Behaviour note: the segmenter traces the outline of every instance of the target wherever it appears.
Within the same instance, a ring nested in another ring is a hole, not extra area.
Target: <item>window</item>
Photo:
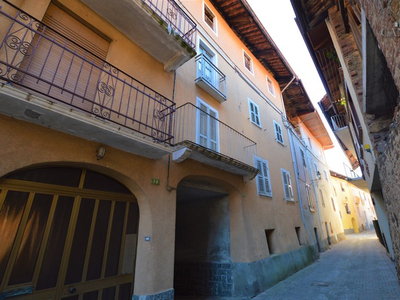
[[[281,125],[274,120],[274,125],[276,141],[282,144],[283,145],[284,145],[282,129]]]
[[[246,68],[250,73],[254,74],[253,71],[253,65],[251,57],[243,50],[244,64]]]
[[[336,211],[335,204],[334,203],[334,199],[331,197],[332,206],[334,211]]]
[[[295,227],[295,229],[297,237],[299,244],[300,245],[302,245],[300,231],[300,227]]]
[[[197,111],[197,126],[196,143],[200,145],[215,151],[219,153],[219,141],[218,118],[218,112],[210,106],[204,102],[197,98],[198,113]]]
[[[258,105],[253,102],[252,100],[248,99],[250,115],[250,118],[251,122],[260,127],[261,127],[260,116],[259,109]]]
[[[345,191],[344,184],[343,186],[342,182],[340,182],[341,191],[344,192]]]
[[[301,148],[300,150],[300,154],[303,166],[306,167],[307,167],[306,163],[305,154],[303,150]]]
[[[255,157],[255,165],[258,170],[259,168],[259,172],[256,179],[257,181],[257,190],[259,195],[272,197],[272,192],[269,172],[268,161],[262,159],[258,157]]]
[[[203,60],[199,60],[198,67],[198,74],[202,74],[201,75],[207,82],[213,86],[215,86],[217,80],[216,76],[215,71],[211,64],[215,64],[216,57],[214,52],[201,40],[199,40],[199,47],[198,51],[200,55],[201,53],[205,59]],[[204,67],[203,65],[204,62]]]
[[[328,180],[328,178],[326,170],[323,170],[324,172],[325,179]]]
[[[214,14],[209,7],[205,4],[204,5],[204,20],[207,25],[215,32],[216,32],[216,18]]]
[[[325,207],[325,204],[322,190],[320,189],[319,189],[321,200],[322,206]]]
[[[268,91],[274,96],[275,96],[275,92],[274,85],[271,79],[267,76],[267,83]]]
[[[347,203],[343,204],[345,205],[346,212],[347,214],[351,214],[351,210],[350,212],[349,207]]]
[[[274,241],[274,229],[266,229],[265,232],[267,244],[269,252],[270,256],[271,255],[277,252],[276,251]]]
[[[284,190],[285,200],[290,201],[294,201],[294,197],[291,179],[290,172],[286,170],[282,169],[281,168],[281,173],[282,177]]]
[[[334,196],[337,196],[336,188],[334,187],[333,186]]]
[[[314,208],[314,207],[311,203],[311,197],[310,195],[311,191],[311,187],[310,185],[306,183],[305,185],[307,194],[307,198],[308,204],[310,211],[313,211],[311,212],[315,211]]]

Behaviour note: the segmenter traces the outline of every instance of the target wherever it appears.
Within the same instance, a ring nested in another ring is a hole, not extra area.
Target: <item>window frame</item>
[[[249,115],[250,119],[251,123],[252,123],[257,126],[261,128],[261,118],[259,106],[253,101],[249,98],[248,97]],[[258,117],[258,123],[254,122],[252,117],[253,113],[255,117],[254,116],[255,121]],[[256,108],[257,112],[251,109],[252,105]]]
[[[208,104],[204,101],[197,97],[196,100],[197,109],[196,118],[196,143],[200,145],[201,145],[200,140],[201,136],[200,131],[200,116],[201,112],[200,105],[201,104],[207,107],[207,111],[205,112],[209,115],[207,115],[207,144],[206,148],[217,152],[220,152],[220,147],[219,128],[218,124],[219,118],[219,114],[217,110],[210,105]],[[217,120],[216,123],[216,150],[213,150],[210,146],[209,148],[210,138],[209,134],[210,136],[209,130],[210,126],[209,121],[212,116],[210,116],[210,111],[213,111],[216,115],[215,119]]]
[[[285,145],[283,138],[283,132],[282,127],[277,121],[273,120],[274,126],[275,136],[275,140],[282,145]],[[277,128],[279,128],[279,131],[281,132],[278,132]]]
[[[274,83],[268,75],[266,77],[267,84],[267,88],[270,93],[271,94],[275,97],[276,96]]]
[[[284,194],[284,198],[287,202],[288,201],[294,202],[294,195],[292,182],[291,177],[291,175],[289,171],[285,169],[281,168],[281,174],[283,186]],[[286,193],[289,192],[289,195]],[[286,181],[287,183],[284,182]]]
[[[307,168],[307,166],[305,156],[305,151],[304,153],[303,149],[299,148],[300,152],[300,156],[302,161],[303,167]]]
[[[269,171],[269,166],[268,161],[257,156],[254,156],[254,163],[256,168],[258,168],[260,163],[261,164],[262,168],[258,170],[261,171],[256,175],[257,193],[260,196],[271,197],[272,199],[273,195],[272,188],[271,179]],[[263,191],[260,186],[260,182],[261,180],[263,187]],[[265,169],[264,170],[263,163],[265,167]],[[268,186],[267,188],[267,183],[265,182],[268,182]],[[264,173],[266,172],[267,174]]]
[[[217,23],[218,25],[217,18],[217,17],[213,10],[203,1],[203,20],[206,25],[218,36],[218,28]],[[213,17],[212,22],[213,26],[209,26],[211,25],[206,21],[206,11],[208,11],[208,13],[212,14]]]
[[[243,61],[245,69],[249,72],[254,76],[254,69],[253,60],[249,54],[243,49],[242,48],[243,57]],[[249,61],[250,70],[248,67],[247,69],[246,61],[246,57]]]

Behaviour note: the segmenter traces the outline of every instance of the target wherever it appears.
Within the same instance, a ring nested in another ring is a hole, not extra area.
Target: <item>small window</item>
[[[351,212],[347,203],[343,204],[345,205],[346,212],[347,214],[351,214]]]
[[[204,20],[207,25],[215,32],[216,32],[216,18],[214,14],[209,7],[206,6],[206,4],[204,4]]]
[[[247,70],[253,74],[253,63],[251,58],[247,53],[243,51],[244,63],[245,66]]]
[[[334,199],[331,197],[332,206],[334,211],[336,211],[335,204],[334,203]]]
[[[305,154],[303,150],[301,148],[300,150],[300,154],[303,166],[306,167],[307,167],[305,156]]]
[[[342,182],[340,182],[341,191],[344,192],[345,191],[344,184],[343,186]]]
[[[267,84],[268,90],[274,97],[275,95],[275,90],[274,85],[271,79],[267,76]]]
[[[266,239],[269,252],[270,256],[271,255],[275,253],[276,253],[274,237],[274,229],[269,229],[265,230]]]
[[[285,198],[285,200],[290,201],[294,201],[294,197],[291,179],[290,172],[286,170],[282,169],[281,168],[281,172],[283,183]]]
[[[333,186],[334,196],[337,196],[336,188],[334,187]]]
[[[276,141],[282,144],[283,145],[284,145],[282,129],[281,125],[274,120],[274,125]]]
[[[253,102],[252,100],[248,99],[250,115],[250,118],[251,122],[260,127],[261,127],[260,116],[259,109],[258,105]]]
[[[257,176],[257,190],[259,195],[265,196],[272,197],[272,192],[269,172],[268,161],[262,159],[258,157],[255,157],[255,165],[259,172]]]
[[[297,237],[299,244],[300,245],[302,245],[300,231],[300,227],[295,227],[295,229]]]
[[[323,207],[325,207],[325,204],[322,190],[320,188],[319,193],[320,191],[321,202]]]
[[[324,170],[324,175],[326,180],[328,180],[328,178],[326,170]]]

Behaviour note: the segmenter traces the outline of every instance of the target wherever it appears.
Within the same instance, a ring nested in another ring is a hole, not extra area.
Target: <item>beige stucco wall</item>
[[[298,199],[295,176],[287,132],[280,114],[246,82],[240,77],[233,67],[232,63],[277,107],[282,109],[278,86],[275,80],[276,98],[268,92],[266,81],[267,72],[253,56],[254,76],[245,69],[243,62],[243,44],[216,12],[219,26],[217,37],[202,20],[202,1],[184,1],[184,3],[211,40],[225,52],[226,59],[215,49],[218,56],[218,66],[227,77],[227,101],[221,104],[194,84],[196,65],[193,59],[176,71],[176,86],[174,98],[178,106],[187,102],[195,103],[198,97],[219,111],[219,119],[251,139],[257,142],[258,156],[268,161],[273,197],[258,197],[255,179],[245,184],[243,177],[190,160],[178,164],[171,161],[169,171],[169,186],[176,188],[181,180],[188,177],[206,178],[229,192],[231,258],[235,262],[252,262],[269,257],[264,229],[275,229],[275,248],[277,253],[283,253],[299,249],[295,227],[303,227]],[[0,177],[19,169],[44,165],[67,165],[90,169],[110,176],[126,185],[138,199],[140,218],[134,294],[139,295],[154,294],[173,288],[176,191],[167,192],[166,188],[168,173],[168,155],[154,161],[106,146],[106,156],[100,160],[96,160],[96,150],[99,144],[46,128],[0,115],[0,156]],[[109,38],[110,44],[107,61],[165,96],[173,98],[175,72],[164,72],[164,66],[81,2],[77,0],[59,0],[67,9]],[[288,170],[291,175],[295,202],[284,201],[284,190],[280,168]],[[43,16],[49,1],[34,2],[21,0],[17,3],[39,18]],[[249,117],[248,97],[260,106],[261,128],[251,123]],[[276,143],[273,120],[282,125],[284,145]],[[151,178],[160,178],[160,186],[151,185]],[[151,242],[145,242],[144,236],[151,236]]]

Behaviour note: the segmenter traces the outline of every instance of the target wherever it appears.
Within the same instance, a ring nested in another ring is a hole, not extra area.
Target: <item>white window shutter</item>
[[[269,176],[268,167],[268,163],[266,162],[262,162],[263,174],[264,178],[265,188],[266,194],[270,195],[271,194],[271,190]]]
[[[212,110],[210,110],[210,116],[212,117],[209,117],[209,129],[210,131],[208,137],[209,135],[209,148],[215,151],[218,151],[217,129],[218,124],[217,123],[217,119],[216,121],[217,116],[216,112]]]
[[[257,178],[258,191],[260,195],[264,195],[266,194],[266,190],[264,184],[264,180],[263,169],[262,165],[263,165],[262,161],[258,159],[256,159],[257,170],[258,168],[260,172],[258,173]]]

